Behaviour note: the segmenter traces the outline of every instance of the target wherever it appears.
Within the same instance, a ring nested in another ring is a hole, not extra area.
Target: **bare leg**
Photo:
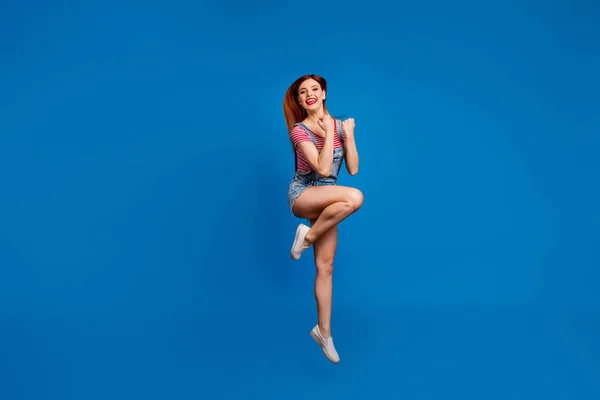
[[[307,189],[296,201],[293,212],[296,216],[315,221],[306,235],[304,239],[304,245],[308,246],[314,243],[328,231],[340,222],[355,212],[362,206],[363,198],[363,194],[358,189],[342,186],[315,186]]]
[[[329,338],[331,335],[331,318],[332,296],[332,281],[333,263],[337,245],[338,229],[337,225],[330,229],[314,243],[314,256],[316,268],[316,274],[314,286],[315,299],[317,304],[318,320],[318,325],[321,333],[324,338]],[[311,220],[311,226],[317,221]]]

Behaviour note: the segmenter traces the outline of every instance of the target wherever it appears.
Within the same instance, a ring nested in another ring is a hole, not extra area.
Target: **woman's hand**
[[[322,129],[328,134],[333,133],[334,131],[334,126],[335,122],[333,118],[332,119],[330,115],[325,115],[325,116],[317,120],[318,123],[321,128]]]
[[[344,139],[353,139],[354,137],[354,133],[355,123],[353,118],[345,119],[342,123],[342,129],[344,137]]]

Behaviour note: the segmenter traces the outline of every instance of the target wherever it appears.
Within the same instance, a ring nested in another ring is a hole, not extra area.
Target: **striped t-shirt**
[[[310,136],[302,126],[298,125],[292,129],[290,134],[297,156],[297,170],[310,171],[312,168],[304,156],[299,150],[297,145],[302,142],[308,141],[311,142]],[[333,142],[334,149],[340,148],[342,145],[336,123],[334,127],[335,132]],[[317,150],[321,151],[325,142],[325,138],[317,135],[313,133],[313,136],[317,144]]]

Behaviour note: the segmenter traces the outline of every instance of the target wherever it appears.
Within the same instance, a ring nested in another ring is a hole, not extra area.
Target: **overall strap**
[[[335,120],[335,124],[340,141],[342,144],[343,147],[344,141],[342,126],[342,121],[337,119]]]
[[[314,145],[317,146],[317,143],[315,138],[311,131],[304,123],[301,122],[296,124],[296,125],[300,125],[306,131]]]

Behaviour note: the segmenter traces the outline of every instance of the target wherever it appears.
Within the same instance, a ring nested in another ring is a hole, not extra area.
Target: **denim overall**
[[[288,201],[291,210],[296,200],[308,187],[315,186],[327,186],[336,184],[338,175],[345,155],[345,150],[343,145],[344,141],[341,125],[341,121],[335,120],[338,135],[342,144],[340,148],[334,149],[333,153],[333,157],[330,174],[327,177],[321,176],[314,170],[304,171],[297,169],[297,159],[295,165],[296,170],[293,178],[289,185],[288,192]],[[294,126],[300,125],[308,134],[316,148],[317,143],[312,133],[308,127],[302,123],[298,123]]]

